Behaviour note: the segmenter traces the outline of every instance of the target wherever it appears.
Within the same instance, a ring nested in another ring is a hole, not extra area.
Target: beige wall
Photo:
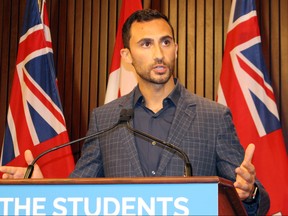
[[[48,6],[59,89],[70,138],[75,139],[86,134],[90,112],[94,107],[103,105],[109,68],[113,50],[121,1],[113,0],[47,0]],[[143,0],[143,7],[158,9],[167,15],[175,29],[176,37],[179,44],[179,53],[177,67],[177,76],[184,85],[192,92],[215,100],[221,67],[228,20],[230,12],[231,0]],[[288,37],[287,32],[288,12],[288,0],[257,0],[257,7],[263,43],[263,47],[267,65],[269,69],[283,125],[287,144],[288,114],[288,70]],[[0,99],[1,103],[0,112],[0,140],[2,140],[5,126],[6,113],[15,65],[17,48],[25,4],[25,0],[0,0],[0,29],[2,33],[0,37]],[[76,158],[79,156],[80,146],[73,146]]]

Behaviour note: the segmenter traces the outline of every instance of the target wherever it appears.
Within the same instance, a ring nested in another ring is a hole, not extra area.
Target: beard
[[[133,59],[132,64],[134,67],[137,74],[141,79],[150,83],[157,84],[165,84],[170,80],[171,76],[173,76],[175,64],[175,61],[172,61],[172,63],[166,63],[165,61],[161,60],[155,61],[155,63],[144,67],[140,65]],[[159,74],[153,72],[154,69],[156,64],[160,64],[164,66],[165,66],[167,71],[165,73]]]

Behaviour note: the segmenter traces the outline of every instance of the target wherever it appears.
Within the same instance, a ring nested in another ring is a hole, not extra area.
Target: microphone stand
[[[142,136],[146,138],[148,138],[153,141],[155,141],[163,146],[167,147],[168,146],[169,148],[174,150],[178,152],[183,158],[185,163],[184,170],[184,177],[186,177],[193,176],[192,167],[188,157],[186,153],[179,148],[169,143],[163,141],[159,139],[148,134],[133,128],[130,125],[128,120],[127,123],[127,128],[134,133]]]
[[[130,126],[129,121],[132,117],[133,115],[133,111],[124,109],[120,111],[120,117],[118,122],[111,127],[107,129],[94,133],[89,135],[70,142],[68,142],[64,144],[56,146],[43,152],[37,156],[27,168],[24,177],[24,179],[31,178],[32,175],[34,170],[34,166],[37,161],[43,156],[51,152],[70,145],[83,140],[93,138],[112,130],[121,124],[126,122],[127,124],[127,128],[134,133],[150,139],[150,140],[155,141],[160,144],[164,146],[174,150],[181,154],[185,161],[184,174],[185,177],[190,176],[192,176],[192,167],[188,157],[187,154],[177,147],[169,143],[167,143],[150,135],[133,128]]]

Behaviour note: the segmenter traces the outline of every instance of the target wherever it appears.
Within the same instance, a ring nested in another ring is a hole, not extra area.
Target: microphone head
[[[131,120],[134,116],[134,110],[132,109],[128,109],[127,112],[127,116],[131,117],[130,118]]]
[[[133,109],[122,109],[120,113],[119,123],[123,123],[127,122],[132,118],[133,118],[134,113]]]

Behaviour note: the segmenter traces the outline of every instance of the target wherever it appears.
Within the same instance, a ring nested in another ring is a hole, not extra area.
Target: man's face
[[[130,53],[129,57],[136,71],[140,78],[139,82],[144,81],[156,84],[163,84],[167,83],[169,79],[171,79],[174,69],[177,52],[177,46],[173,39],[172,31],[169,25],[165,20],[161,19],[156,19],[151,21],[145,22],[135,22],[132,24],[130,32],[131,36],[129,46],[130,44]]]

